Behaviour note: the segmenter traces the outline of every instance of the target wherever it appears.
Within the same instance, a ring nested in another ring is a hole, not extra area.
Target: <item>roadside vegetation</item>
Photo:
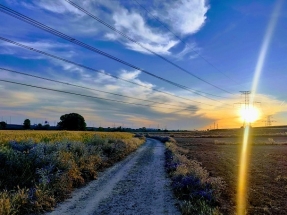
[[[189,150],[179,147],[174,139],[169,137],[156,137],[151,137],[157,139],[165,143],[166,147],[165,158],[166,161],[165,168],[172,181],[171,185],[175,195],[179,202],[180,209],[183,215],[193,214],[202,215],[214,215],[221,214],[219,208],[220,205],[219,200],[222,192],[225,188],[225,182],[219,177],[213,177],[202,167],[200,163],[187,157]]]
[[[97,178],[98,172],[112,165],[122,159],[135,150],[144,142],[144,139],[134,138],[133,134],[127,133],[86,132],[48,131],[0,131],[0,215],[22,214],[37,213],[53,210],[57,203],[69,197],[73,189],[82,186],[89,181]]]

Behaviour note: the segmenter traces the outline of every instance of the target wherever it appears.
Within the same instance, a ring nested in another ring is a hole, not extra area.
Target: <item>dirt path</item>
[[[131,215],[129,214],[153,215],[170,214],[175,215],[180,214],[175,205],[175,201],[169,186],[169,181],[166,177],[164,166],[164,145],[159,141],[147,138],[147,142],[140,147],[137,151],[129,156],[124,160],[100,174],[98,179],[90,183],[85,187],[77,190],[73,193],[73,197],[60,204],[55,210],[47,215],[59,215],[66,214],[71,215],[75,214],[80,215],[93,215],[118,214]]]

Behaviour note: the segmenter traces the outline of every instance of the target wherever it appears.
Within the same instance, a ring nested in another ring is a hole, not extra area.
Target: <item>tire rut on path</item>
[[[176,202],[171,191],[169,186],[170,182],[165,173],[164,166],[164,155],[165,145],[158,141],[151,139],[147,139],[146,143],[141,146],[138,150],[130,155],[124,160],[115,165],[99,175],[98,179],[90,183],[85,187],[74,191],[72,197],[59,205],[52,213],[45,213],[48,215],[72,214],[91,215],[101,215],[116,214],[130,215],[134,214],[149,215],[153,215],[170,214],[175,215],[180,214],[175,206]]]

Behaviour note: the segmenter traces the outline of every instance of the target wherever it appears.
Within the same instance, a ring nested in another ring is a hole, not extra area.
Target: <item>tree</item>
[[[29,119],[25,119],[23,124],[23,128],[26,129],[30,129],[31,125],[31,123]]]
[[[41,123],[39,123],[36,128],[37,129],[41,130],[43,127]]]
[[[99,127],[98,130],[99,131],[104,131],[104,128],[103,127]]]
[[[1,121],[0,124],[0,129],[4,129],[2,130],[6,129],[7,125],[7,123],[3,121]]]
[[[85,120],[80,114],[74,113],[69,113],[71,114],[66,114],[61,116],[60,119],[60,123],[59,121],[58,126],[60,129],[67,130],[84,130],[86,129],[86,125]]]
[[[44,130],[49,130],[50,129],[50,125],[48,124],[46,124],[43,126]]]

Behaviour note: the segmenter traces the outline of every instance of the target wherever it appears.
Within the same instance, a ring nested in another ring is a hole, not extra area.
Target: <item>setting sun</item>
[[[244,121],[248,123],[252,123],[259,119],[260,115],[260,111],[256,108],[254,107],[250,107],[245,109],[243,106],[239,111],[240,116],[242,121]]]

